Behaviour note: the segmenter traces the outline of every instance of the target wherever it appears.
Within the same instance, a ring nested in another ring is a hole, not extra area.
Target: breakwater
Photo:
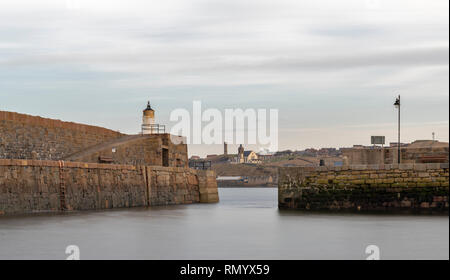
[[[279,192],[278,199],[279,208],[311,210],[348,210],[371,211],[396,210],[419,211],[431,211],[448,212],[449,206],[449,163],[429,163],[427,164],[397,164],[375,165],[359,165],[339,167],[283,167],[279,169]]]
[[[277,180],[278,180],[276,176],[227,176],[219,176],[217,180],[218,187],[277,187]]]
[[[13,214],[78,210],[89,210],[162,205],[194,203],[207,203],[219,201],[215,172],[211,171],[195,170],[182,167],[140,166],[57,161],[32,160],[0,159],[0,214]]]
[[[12,112],[0,111],[0,158],[13,159],[57,160],[86,148],[122,137],[124,134],[115,131],[100,127],[45,118]]]

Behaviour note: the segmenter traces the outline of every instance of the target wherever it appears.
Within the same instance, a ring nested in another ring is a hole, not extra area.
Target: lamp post
[[[396,99],[395,103],[394,104],[395,107],[398,108],[398,140],[397,144],[398,150],[398,164],[400,164],[400,158],[401,160],[400,151],[400,104],[401,106],[400,98],[400,94]]]

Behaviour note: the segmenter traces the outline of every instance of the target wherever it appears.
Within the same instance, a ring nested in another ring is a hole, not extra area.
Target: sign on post
[[[374,145],[384,145],[385,143],[385,136],[371,136],[371,144]]]

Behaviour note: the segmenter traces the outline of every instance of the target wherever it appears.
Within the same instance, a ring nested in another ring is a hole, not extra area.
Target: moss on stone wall
[[[314,210],[379,210],[402,209],[432,209],[436,211],[448,211],[449,201],[448,172],[448,164],[417,164],[419,165],[382,166],[358,166],[343,168],[279,168],[279,208],[286,208]]]

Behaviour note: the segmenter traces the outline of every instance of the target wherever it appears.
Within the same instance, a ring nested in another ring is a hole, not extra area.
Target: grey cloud
[[[356,68],[391,67],[401,67],[442,66],[449,65],[449,47],[431,47],[433,48],[410,49],[403,49],[391,51],[382,51],[376,52],[370,51],[366,53],[359,51],[353,54],[333,52],[332,48],[321,57],[308,57],[308,53],[304,53],[300,59],[299,56],[275,58],[268,58],[260,62],[248,63],[217,63],[212,67],[202,67],[191,66],[190,69],[197,71],[209,71],[213,70],[218,71],[267,71],[271,72],[286,71],[331,71]],[[317,53],[311,53],[311,56],[317,56]],[[184,71],[185,69],[179,70]]]
[[[360,25],[354,26],[341,26],[325,27],[309,30],[312,35],[324,36],[335,37],[342,37],[350,39],[356,37],[362,38],[372,36],[385,34],[385,30],[381,27],[369,26]]]
[[[415,103],[421,105],[430,94],[437,100],[448,99],[448,7],[448,0],[417,1],[411,6],[409,1],[382,1],[379,9],[371,10],[364,6],[365,1],[254,0],[250,1],[233,0],[151,1],[126,0],[108,1],[83,1],[81,10],[68,10],[57,0],[51,1],[45,6],[30,0],[30,5],[16,3],[16,8],[0,8],[0,82],[3,103],[7,102],[11,109],[22,102],[24,96],[40,95],[36,102],[64,102],[67,97],[49,99],[41,92],[71,93],[75,107],[84,105],[77,102],[78,93],[91,94],[97,98],[111,95],[115,91],[117,104],[126,103],[129,99],[136,103],[151,93],[155,99],[168,96],[189,103],[193,97],[218,102],[219,106],[225,102],[265,107],[279,102],[282,110],[294,105],[295,110],[283,120],[297,126],[300,119],[297,105],[316,97],[325,100],[345,100],[349,105],[361,108],[365,105],[361,98],[370,95],[389,99],[393,89],[401,88],[410,95],[404,100],[411,100],[411,96],[417,96]],[[347,115],[330,103],[326,111],[337,122],[354,122],[353,114]],[[448,114],[448,107],[425,109],[424,113],[432,121],[440,121],[440,116]],[[320,125],[315,106],[304,106],[304,116],[316,116],[309,121],[313,127]],[[366,113],[359,121],[366,124],[370,117]],[[103,113],[118,109],[114,103],[110,106]],[[328,117],[323,120],[324,127],[330,126]],[[372,104],[377,111],[383,106]],[[322,140],[317,137],[310,142]],[[377,115],[373,122],[380,121]],[[37,108],[32,104],[29,109]]]
[[[318,59],[310,59],[306,58],[302,59],[280,59],[261,65],[263,67],[272,67],[284,69],[297,69],[324,70],[330,70],[352,68],[366,67],[403,66],[417,66],[440,65],[449,65],[449,47],[440,47],[438,48],[416,49],[412,50],[408,49],[389,52],[383,52],[362,54],[348,55],[348,54],[339,56],[335,54],[327,55]],[[333,53],[331,49],[329,53]]]

